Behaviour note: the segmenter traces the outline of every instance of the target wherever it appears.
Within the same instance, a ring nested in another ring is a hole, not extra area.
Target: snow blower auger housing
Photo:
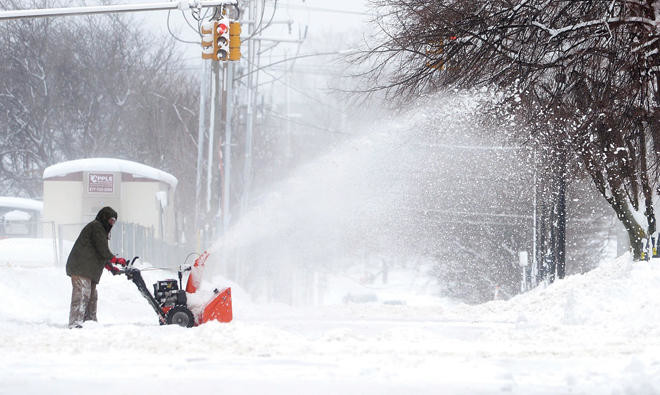
[[[204,262],[208,256],[206,252],[195,261],[194,267],[182,268],[178,271],[179,280],[169,279],[158,281],[153,284],[153,296],[149,291],[139,270],[134,264],[138,257],[134,257],[120,272],[126,275],[128,280],[132,281],[157,314],[160,325],[174,324],[185,327],[192,327],[206,322],[210,320],[217,320],[221,322],[230,322],[232,318],[231,288],[226,288],[221,291],[215,289],[213,297],[206,303],[198,314],[194,314],[188,306],[187,292],[193,293],[199,285],[199,280],[194,279],[195,270],[190,274],[186,291],[182,287],[182,272],[196,269],[203,266]],[[201,266],[199,261],[203,257]],[[196,281],[196,286],[191,285]]]

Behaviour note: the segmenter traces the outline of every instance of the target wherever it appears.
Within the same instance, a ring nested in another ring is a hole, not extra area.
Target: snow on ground
[[[0,394],[85,393],[153,394],[166,392],[249,394],[338,394],[660,394],[660,261],[632,263],[628,256],[604,263],[590,273],[572,276],[545,288],[539,288],[508,300],[470,306],[441,299],[422,303],[386,304],[381,300],[371,303],[338,303],[321,307],[295,308],[291,306],[254,304],[244,292],[220,277],[204,283],[205,287],[233,286],[234,320],[227,324],[214,322],[190,329],[171,326],[159,326],[154,313],[132,283],[122,276],[104,275],[99,286],[99,323],[88,323],[80,330],[66,329],[71,284],[63,269],[45,259],[42,264],[18,265],[22,241],[1,240],[0,251]],[[175,277],[173,273],[143,271],[148,286],[156,280]]]

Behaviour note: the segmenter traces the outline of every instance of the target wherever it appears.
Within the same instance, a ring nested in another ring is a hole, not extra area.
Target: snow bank
[[[48,267],[57,264],[56,251],[57,247],[52,239],[16,238],[0,239],[0,266],[15,267]],[[65,256],[68,256],[73,244],[69,241],[65,241],[64,250]]]
[[[600,326],[605,329],[624,332],[651,331],[660,333],[660,259],[634,263],[629,253],[613,260],[602,264],[590,272],[569,276],[546,287],[541,286],[527,293],[516,296],[507,301],[495,301],[468,308],[473,318],[514,322],[541,325]]]

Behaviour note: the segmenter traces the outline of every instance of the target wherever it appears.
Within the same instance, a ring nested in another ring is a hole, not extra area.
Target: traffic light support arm
[[[181,0],[167,2],[117,5],[87,6],[62,8],[32,9],[18,10],[0,11],[0,20],[6,20],[24,18],[46,17],[80,15],[126,12],[151,11],[156,11],[178,9],[192,9],[214,7],[226,5],[237,5],[238,0]]]

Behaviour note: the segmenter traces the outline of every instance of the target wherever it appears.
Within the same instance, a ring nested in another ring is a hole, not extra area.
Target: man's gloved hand
[[[105,268],[110,271],[113,275],[117,275],[120,274],[120,270],[116,267],[108,263],[108,264],[105,265]]]
[[[109,261],[114,264],[118,264],[122,266],[126,266],[127,265],[127,261],[123,258],[113,256],[113,258]]]

